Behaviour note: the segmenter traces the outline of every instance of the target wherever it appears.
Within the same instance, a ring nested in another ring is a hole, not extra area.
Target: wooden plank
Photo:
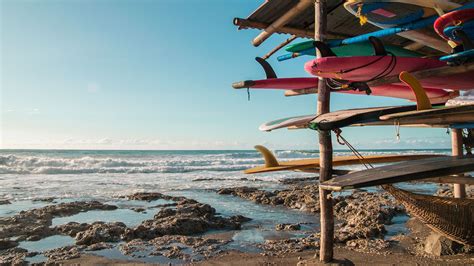
[[[363,123],[379,121],[379,117],[388,114],[411,111],[416,110],[416,105],[410,105],[408,106],[397,106],[385,107],[365,108],[342,110],[337,111],[317,116],[311,123],[314,123],[318,129],[323,130],[330,130],[347,126],[358,123]]]
[[[449,114],[451,115],[455,115],[459,113],[469,112],[470,111],[474,111],[474,103],[473,105],[451,106],[444,107],[440,108],[426,109],[428,110],[413,111],[403,112],[392,114],[384,115],[380,117],[380,120],[403,119],[404,118],[418,117],[419,118],[424,116],[443,115]]]
[[[415,161],[410,161],[352,173],[347,175],[340,176],[320,184],[323,188],[338,191],[346,189],[360,188],[365,187],[422,179],[462,173],[474,171],[474,158],[451,157],[432,158]]]

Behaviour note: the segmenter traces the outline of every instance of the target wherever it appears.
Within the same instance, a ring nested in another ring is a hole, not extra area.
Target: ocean
[[[241,172],[245,169],[263,164],[263,159],[256,150],[174,150],[164,151],[86,150],[0,150],[0,198],[23,200],[48,197],[63,198],[112,198],[141,191],[155,191],[164,193],[172,191],[191,191],[240,186],[253,186],[265,189],[276,189],[281,187],[279,180],[293,178],[314,176],[313,174],[289,172],[277,172],[255,175],[246,175]],[[451,150],[445,149],[427,149],[425,150],[361,150],[362,155],[399,154],[417,154],[426,153],[449,154]],[[318,157],[318,151],[278,150],[274,152],[280,160],[311,158]],[[335,151],[335,155],[351,155],[350,151]],[[354,165],[345,169],[363,169],[362,165]]]

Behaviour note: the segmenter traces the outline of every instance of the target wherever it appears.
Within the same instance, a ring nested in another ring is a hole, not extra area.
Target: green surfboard
[[[334,53],[338,56],[344,57],[345,56],[369,56],[374,54],[373,47],[370,42],[364,42],[352,44],[336,47],[331,48]],[[293,53],[297,53],[305,51],[305,54],[310,55],[315,55],[315,50],[313,45],[313,41],[308,41],[286,46],[285,50]],[[416,52],[405,49],[401,47],[390,45],[386,45],[385,48],[387,51],[392,53],[397,56],[408,57],[418,57],[423,56]],[[308,54],[308,49],[310,51]]]

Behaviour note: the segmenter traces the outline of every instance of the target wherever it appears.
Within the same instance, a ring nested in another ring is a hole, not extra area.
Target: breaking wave
[[[138,173],[185,173],[199,171],[241,171],[255,165],[260,164],[264,161],[258,158],[240,159],[208,158],[196,159],[175,157],[171,158],[99,158],[90,157],[66,158],[8,155],[6,156],[0,156],[0,174],[81,174],[104,173],[123,173],[127,174]]]

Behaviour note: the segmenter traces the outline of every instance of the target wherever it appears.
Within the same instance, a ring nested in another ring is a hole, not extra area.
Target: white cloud
[[[36,115],[40,113],[40,109],[36,108],[30,108],[32,109],[28,109],[26,112],[26,114],[31,115]]]

